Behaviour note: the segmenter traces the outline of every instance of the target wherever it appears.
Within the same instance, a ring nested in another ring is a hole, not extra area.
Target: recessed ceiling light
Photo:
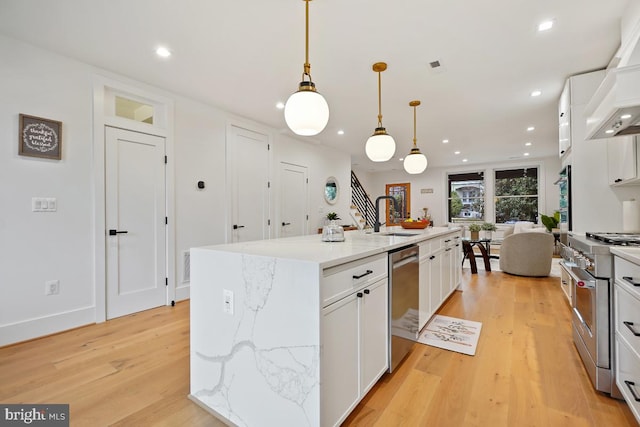
[[[611,134],[614,133],[614,130],[610,129],[604,132],[607,134]]]
[[[443,138],[442,143],[446,144],[449,143],[449,140],[447,139],[444,139]]]
[[[170,56],[171,56],[171,52],[168,48],[164,47],[161,46],[156,49],[156,54],[161,57],[166,58]]]
[[[337,133],[339,135],[344,135],[344,131],[342,130],[338,130]]]
[[[468,162],[468,159],[464,158],[463,160],[462,158],[462,162]]]
[[[547,31],[551,29],[553,27],[554,23],[554,21],[552,20],[547,20],[549,21],[544,21],[539,24],[538,27],[538,31],[541,32]]]
[[[462,152],[458,151],[455,151],[454,154],[456,155],[458,155]]]
[[[526,152],[522,155],[527,156],[531,155],[529,154],[531,153]]]
[[[283,102],[279,102],[276,104],[276,108],[279,109],[284,109],[285,105]]]
[[[527,129],[528,132],[530,132],[536,129],[535,128],[534,126],[529,126]]]
[[[525,146],[530,146],[533,144],[531,142],[527,142],[526,141]]]
[[[625,114],[621,116],[620,119],[624,120],[627,119],[631,118],[631,114]]]
[[[542,94],[541,90],[535,89],[537,90],[532,91],[530,95],[532,96],[530,97],[537,97],[541,95]]]

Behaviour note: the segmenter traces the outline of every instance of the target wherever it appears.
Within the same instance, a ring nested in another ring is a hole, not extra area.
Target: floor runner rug
[[[482,327],[482,323],[439,315],[435,315],[426,326],[421,333],[418,339],[420,343],[473,356],[475,354],[477,345]]]

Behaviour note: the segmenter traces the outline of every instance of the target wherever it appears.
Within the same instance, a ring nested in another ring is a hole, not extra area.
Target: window
[[[536,222],[538,211],[538,168],[519,168],[521,169],[495,170],[495,201],[496,223],[513,223],[517,221],[527,221]]]
[[[469,172],[471,173],[448,174],[448,192],[449,196],[448,201],[449,222],[471,220],[484,220],[484,178],[482,172]]]

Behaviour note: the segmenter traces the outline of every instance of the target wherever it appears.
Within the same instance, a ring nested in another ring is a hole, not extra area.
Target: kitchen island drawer
[[[625,284],[630,292],[640,298],[640,286],[634,286],[634,284],[640,284],[640,266],[618,256],[614,256],[614,269],[616,282],[620,282]]]
[[[388,264],[388,257],[387,252],[328,268],[324,269],[322,274],[321,289],[322,306],[324,307],[348,295],[354,291],[387,276]]]
[[[636,354],[640,355],[640,299],[635,295],[631,293],[627,286],[621,283],[617,278],[614,288],[615,318],[615,332],[625,338]]]
[[[616,336],[615,345],[616,363],[617,367],[616,371],[616,382],[618,387],[625,399],[636,419],[640,424],[640,359],[636,353],[629,347],[623,338]]]

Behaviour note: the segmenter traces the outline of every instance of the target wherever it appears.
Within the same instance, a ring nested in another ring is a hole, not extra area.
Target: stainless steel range
[[[613,353],[614,332],[613,311],[613,285],[614,281],[613,264],[613,257],[610,252],[610,247],[615,245],[640,246],[640,235],[617,233],[588,233],[581,235],[573,233],[569,235],[568,242],[569,246],[564,248],[562,252],[563,261],[562,266],[569,274],[571,281],[572,326],[574,343],[593,384],[596,389],[617,398],[622,398],[615,381],[613,364],[615,360]]]

